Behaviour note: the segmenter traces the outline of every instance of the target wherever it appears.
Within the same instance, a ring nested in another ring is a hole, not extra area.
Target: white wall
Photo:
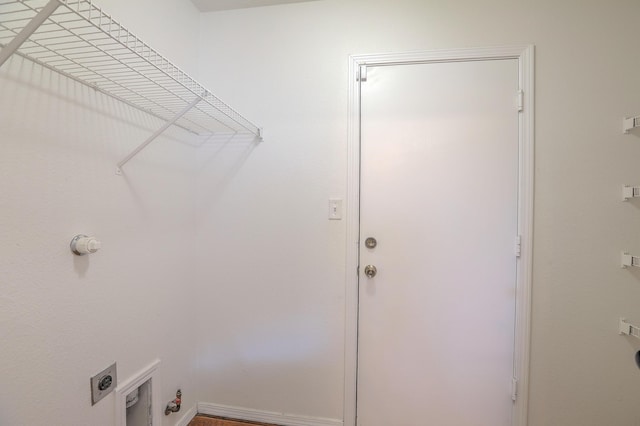
[[[202,154],[198,217],[199,301],[208,314],[199,323],[202,361],[202,401],[260,409],[334,418],[342,418],[345,223],[327,221],[327,198],[346,196],[347,70],[348,54],[533,43],[536,47],[536,184],[533,326],[530,408],[530,426],[633,425],[640,419],[638,370],[632,359],[639,343],[616,335],[620,315],[639,323],[640,273],[619,268],[620,249],[640,252],[640,211],[638,203],[620,203],[620,185],[640,182],[640,137],[621,135],[622,116],[640,113],[639,57],[635,52],[640,33],[640,3],[634,0],[608,1],[521,1],[327,0],[300,4],[206,14],[201,17],[201,76],[214,91],[265,128],[266,141],[260,146],[211,144]]]
[[[194,237],[194,149],[181,143],[163,137],[125,166],[125,176],[115,176],[115,164],[159,126],[158,121],[14,55],[0,70],[0,383],[0,425],[29,425],[112,426],[115,421],[114,393],[91,407],[89,377],[117,360],[120,383],[157,358],[161,359],[162,402],[174,399],[177,387],[181,387],[187,409],[196,402],[195,313],[192,308],[194,285],[192,241]],[[197,12],[188,2],[173,0],[137,2],[102,0],[100,5],[140,36],[190,70],[196,70]],[[82,258],[72,255],[68,243],[77,232],[95,235],[104,242],[101,252]],[[182,413],[162,420],[164,425],[174,425]]]
[[[633,355],[640,345],[615,334],[619,315],[640,323],[635,301],[640,295],[640,273],[618,269],[620,249],[640,253],[638,203],[619,202],[621,183],[640,184],[640,137],[620,135],[620,118],[640,112],[640,91],[636,82],[640,59],[634,52],[640,31],[636,21],[640,8],[636,1],[501,1],[333,0],[207,14],[200,17],[200,61],[197,65],[198,15],[188,2],[102,0],[103,7],[191,74],[197,69],[204,84],[266,129],[266,141],[258,146],[248,141],[210,141],[198,152],[173,140],[161,139],[127,165],[125,178],[113,175],[114,165],[158,125],[155,120],[14,56],[0,71],[0,320],[0,424],[113,425],[113,395],[91,408],[88,377],[116,360],[122,381],[157,357],[162,358],[163,402],[173,398],[176,387],[182,387],[187,409],[196,400],[273,411],[332,418],[342,418],[345,257],[345,223],[327,220],[327,199],[346,196],[347,59],[349,54],[527,43],[536,44],[536,189],[531,426],[636,424],[640,416],[636,402],[640,392]],[[104,241],[103,251],[84,259],[71,256],[67,242],[78,232],[93,233]],[[179,417],[170,416],[164,423],[172,426]]]

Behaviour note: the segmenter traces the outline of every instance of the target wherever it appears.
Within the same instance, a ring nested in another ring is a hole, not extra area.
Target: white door
[[[357,408],[358,426],[507,426],[511,424],[514,351],[518,185],[518,60],[497,60],[411,64],[368,67],[367,81],[361,83],[361,128],[360,251]],[[374,265],[378,272],[372,279],[365,274],[365,266]],[[370,237],[377,239],[376,248],[367,248],[365,241]]]

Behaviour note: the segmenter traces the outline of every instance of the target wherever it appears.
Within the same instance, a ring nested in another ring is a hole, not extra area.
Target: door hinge
[[[356,269],[356,274],[359,278],[359,270],[360,266],[358,265]]]
[[[524,108],[524,94],[523,90],[518,90],[517,95],[517,106],[518,112],[522,112]]]
[[[517,399],[518,391],[517,393],[517,388],[518,382],[516,378],[512,378],[512,393],[511,395],[512,401],[516,401]]]
[[[520,235],[517,235],[515,241],[515,253],[516,257],[520,257],[521,255],[521,250],[522,240]]]
[[[359,72],[357,77],[357,81],[362,82],[366,82],[367,80],[367,66],[365,65],[361,65],[359,69]]]

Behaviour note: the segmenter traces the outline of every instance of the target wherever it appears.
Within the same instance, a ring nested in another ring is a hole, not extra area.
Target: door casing
[[[459,62],[483,60],[517,59],[522,110],[519,115],[519,165],[518,188],[518,234],[521,238],[520,255],[517,260],[515,344],[514,375],[517,379],[517,397],[514,405],[513,426],[527,426],[528,400],[532,273],[534,168],[534,45],[515,46],[358,55],[349,57],[348,182],[345,216],[347,231],[345,304],[346,308],[345,328],[344,426],[356,426],[357,388],[358,312],[358,291],[360,192],[360,73],[363,66],[443,62]]]

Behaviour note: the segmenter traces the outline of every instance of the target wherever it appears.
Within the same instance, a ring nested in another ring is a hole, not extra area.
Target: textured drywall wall
[[[196,402],[194,311],[192,305],[194,283],[192,245],[194,234],[194,149],[177,139],[162,137],[127,164],[123,176],[115,175],[115,165],[161,124],[157,120],[15,55],[0,70],[0,383],[0,424],[8,426],[27,425],[111,426],[115,424],[115,393],[91,406],[89,378],[116,360],[120,383],[160,357],[161,402],[172,400],[178,387],[183,389],[185,406],[190,407]],[[191,58],[184,68],[195,69],[197,13],[190,3],[167,0],[152,3],[157,7],[140,13],[141,2],[104,1],[100,5],[134,32],[142,26],[141,36],[169,55]],[[69,249],[70,239],[79,232],[97,236],[104,245],[98,253],[82,257],[74,256]],[[183,414],[160,419],[163,425],[173,425]],[[177,7],[181,3],[182,13],[159,12]],[[170,38],[163,32],[169,26],[176,32]]]
[[[191,76],[197,78],[197,69],[199,49],[198,41],[199,27],[198,23],[199,13],[196,7],[188,0],[101,0],[98,5],[131,31]]]
[[[640,204],[620,202],[620,185],[640,182],[640,136],[621,134],[621,117],[640,112],[640,87],[637,82],[640,3],[636,1],[518,1],[330,0],[259,9],[203,14],[201,24],[201,76],[218,94],[265,127],[266,140],[261,146],[212,144],[202,158],[199,186],[198,233],[199,279],[204,285],[198,295],[211,313],[200,323],[203,387],[201,396],[206,401],[266,410],[336,418],[342,417],[345,222],[327,220],[327,198],[346,196],[347,68],[349,54],[535,43],[536,47],[536,144],[534,280],[530,414],[530,426],[589,426],[637,424],[640,418],[640,373],[632,360],[639,343],[616,334],[619,315],[639,323],[640,273],[618,268],[621,249],[640,252]]]
[[[315,1],[313,0],[191,0],[201,12],[206,12],[255,7],[260,7],[307,1]]]

